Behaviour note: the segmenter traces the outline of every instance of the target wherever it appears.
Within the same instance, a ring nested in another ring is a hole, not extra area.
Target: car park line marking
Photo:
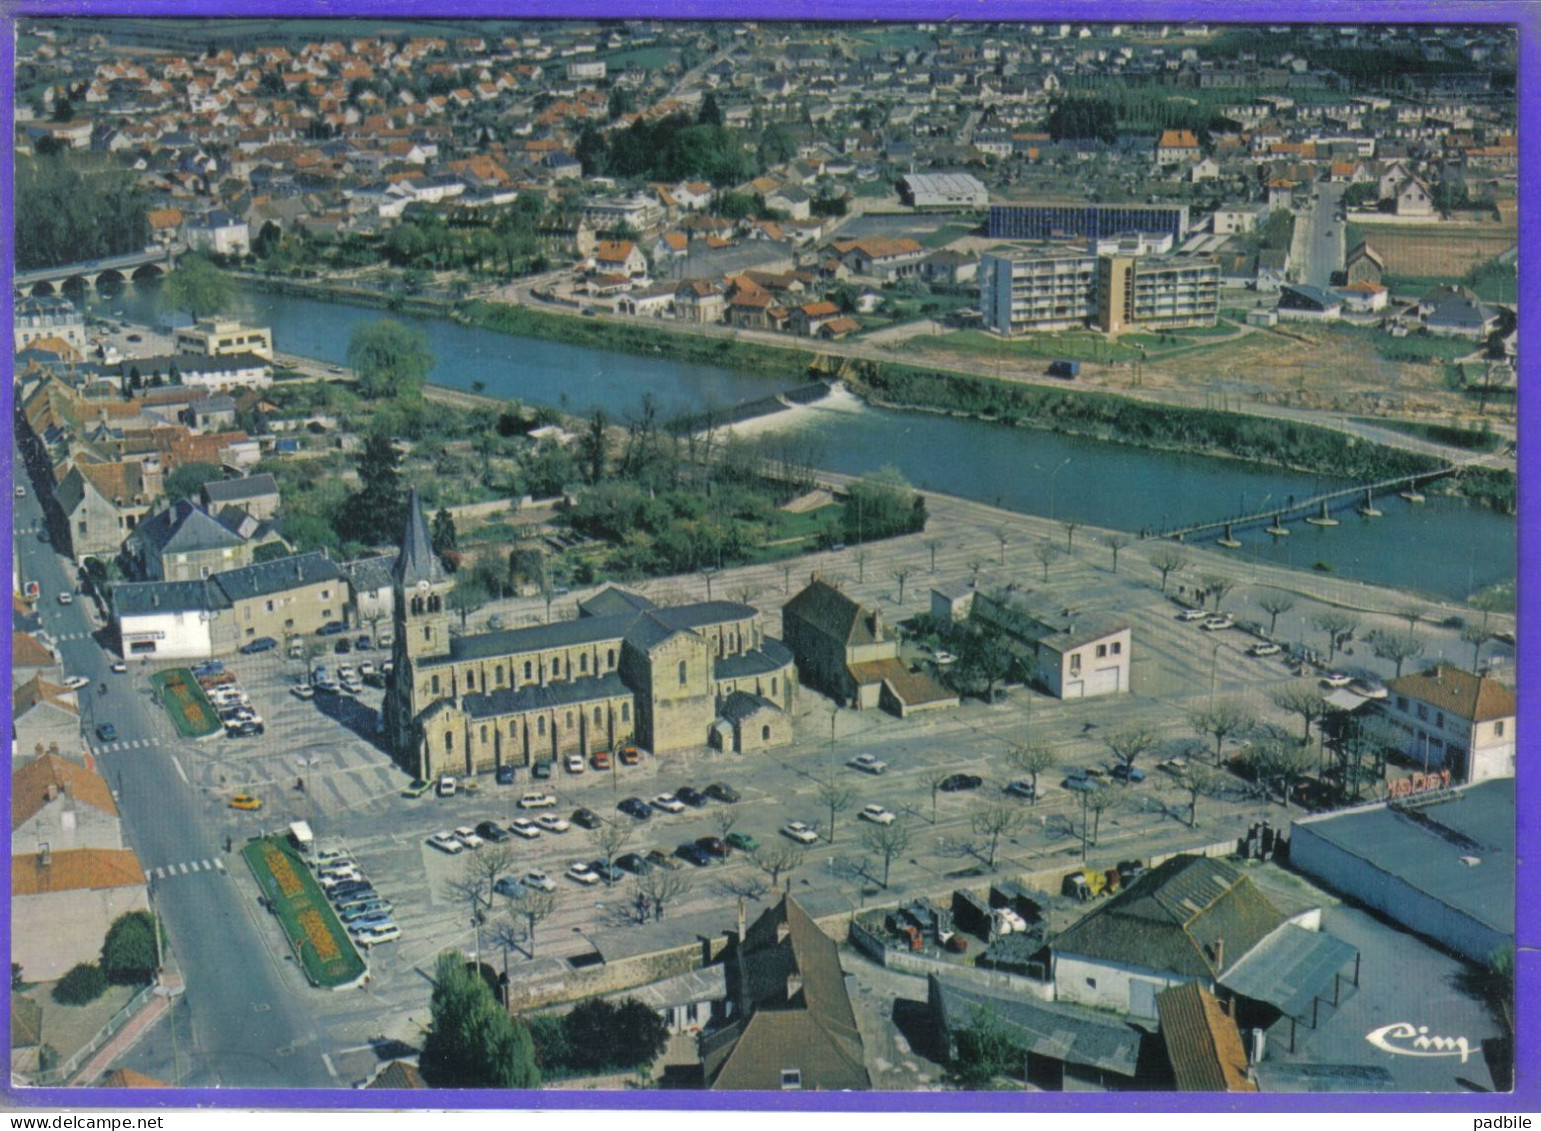
[[[323,1063],[331,1077],[337,1078],[338,1074],[332,1063],[328,1054],[323,1053],[321,1056]]]
[[[172,755],[171,760],[174,767],[185,784],[190,785],[189,779],[180,762],[175,755]]]

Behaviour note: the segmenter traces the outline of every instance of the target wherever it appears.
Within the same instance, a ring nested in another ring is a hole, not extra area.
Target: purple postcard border
[[[1342,1094],[1206,1095],[1187,1093],[899,1093],[821,1094],[650,1092],[445,1092],[266,1089],[158,1090],[152,1095],[113,1089],[16,1089],[6,1082],[0,1095],[16,1107],[393,1109],[565,1108],[584,1109],[885,1111],[1200,1112],[1244,1111],[1507,1112],[1541,1108],[1541,919],[1536,902],[1518,898],[1516,921],[1516,1010],[1515,1091],[1505,1095]],[[1487,0],[1458,4],[1412,0],[1356,0],[1303,6],[1299,0],[1254,0],[1238,5],[1205,0],[1113,0],[1103,3],[1002,0],[951,6],[938,0],[847,0],[840,22],[1199,21],[1214,23],[1300,23],[1307,12],[1319,23],[1512,24],[1519,32],[1520,199],[1522,216],[1541,209],[1541,144],[1533,135],[1541,118],[1541,6],[1527,0]],[[606,0],[516,0],[332,0],[323,8],[304,0],[246,0],[239,17],[515,19],[827,20],[831,10],[825,0],[725,0],[719,3]],[[0,111],[11,122],[15,60],[14,21],[28,17],[109,17],[234,18],[229,0],[11,0],[0,11]],[[1524,759],[1528,738],[1522,743],[1517,778],[1517,893],[1523,891],[1541,842],[1535,814],[1541,787]],[[1518,584],[1520,735],[1527,736],[1540,693],[1530,677],[1529,643],[1541,594]],[[1519,226],[1521,283],[1541,278],[1541,224]],[[1525,578],[1541,543],[1533,507],[1522,505],[1519,516],[1518,577]],[[1541,330],[1541,292],[1520,286],[1520,337],[1534,348]],[[8,143],[0,154],[0,232],[12,232],[13,153]],[[1540,412],[1524,388],[1538,370],[1531,353],[1521,357],[1518,421],[1522,437]],[[0,948],[10,955],[8,869],[0,909]],[[1520,498],[1527,501],[1532,478],[1527,445],[1520,442]],[[3,256],[0,267],[7,312],[12,312],[12,258]],[[8,420],[15,406],[8,349],[2,401]],[[9,669],[11,608],[0,648]],[[0,777],[0,802],[9,813],[9,773]],[[12,503],[8,489],[0,498],[9,532]],[[10,482],[15,473],[8,444],[2,457]],[[9,1053],[9,1025],[0,1026],[0,1041]],[[9,725],[11,705],[6,695],[0,713]]]

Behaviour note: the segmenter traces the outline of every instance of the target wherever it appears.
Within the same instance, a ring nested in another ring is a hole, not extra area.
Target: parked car
[[[553,763],[549,760],[536,760],[531,767],[531,778],[537,780],[547,780],[551,777]]]
[[[440,777],[437,784],[437,792],[439,797],[450,797],[455,795],[457,791],[457,783],[455,778],[450,775],[445,775]]]
[[[815,829],[806,823],[799,821],[791,821],[780,829],[782,834],[795,841],[802,844],[811,844],[817,841],[818,835]]]
[[[1206,631],[1217,631],[1230,629],[1235,625],[1231,617],[1223,614],[1209,617],[1202,623],[1201,628]]]
[[[247,811],[254,811],[262,809],[261,799],[251,795],[242,793],[232,797],[228,806],[233,809]]]
[[[652,806],[662,811],[673,813],[683,812],[686,808],[685,804],[672,794],[659,794],[652,798],[651,802]]]
[[[236,738],[259,736],[265,733],[264,725],[260,722],[254,721],[243,721],[226,728],[227,737]]]
[[[61,591],[58,595],[58,603],[61,605],[69,605],[73,603],[73,594],[67,591]]]
[[[729,832],[725,839],[728,846],[732,848],[747,852],[756,851],[759,847],[759,843],[754,837],[747,833],[739,831]]]
[[[1177,620],[1185,622],[1203,621],[1208,619],[1209,615],[1206,609],[1199,608],[1184,608],[1177,615]]]
[[[1004,792],[1012,796],[1025,800],[1032,801],[1037,799],[1037,789],[1030,780],[1020,779],[1012,782],[1005,787]]]
[[[454,855],[464,851],[465,846],[451,833],[447,831],[441,831],[431,835],[427,839],[428,844],[448,854]]]
[[[634,852],[630,852],[616,858],[614,862],[616,866],[636,875],[644,875],[652,870],[653,864],[644,855]]]
[[[937,650],[934,655],[934,661],[939,666],[946,666],[957,662],[957,657],[953,654],[944,650]]]
[[[402,791],[402,796],[408,798],[420,798],[431,791],[434,787],[432,782],[422,779],[413,779]]]
[[[683,867],[678,859],[658,848],[653,848],[647,854],[646,859],[651,865],[671,870],[676,870]]]
[[[371,676],[377,674],[375,666],[372,661],[364,660],[358,666],[359,677],[367,682]]]
[[[704,792],[710,797],[718,801],[729,804],[737,803],[741,798],[740,792],[721,782],[709,785]]]
[[[1282,651],[1281,647],[1277,644],[1270,642],[1266,642],[1253,645],[1248,650],[1248,654],[1255,657],[1265,657],[1277,655]]]
[[[1348,686],[1348,690],[1365,698],[1379,700],[1387,698],[1388,694],[1387,688],[1377,681],[1362,678],[1351,681]]]
[[[497,768],[496,775],[496,783],[501,786],[515,784],[516,771],[514,766],[505,764]]]
[[[321,636],[329,636],[338,634],[346,631],[346,625],[338,621],[333,621],[327,623],[317,630],[316,635]]]
[[[597,876],[608,884],[616,883],[625,879],[625,873],[612,862],[607,863],[604,859],[591,862],[590,867]]]
[[[328,894],[330,900],[334,906],[344,903],[372,899],[377,897],[377,892],[369,882],[364,880],[359,880],[342,884],[332,889]]]
[[[91,681],[87,677],[81,676],[69,676],[63,680],[63,687],[67,690],[76,690],[88,686]]]
[[[571,826],[569,821],[554,813],[545,813],[536,819],[536,823],[543,829],[550,832],[560,834],[570,830]]]
[[[565,761],[565,769],[570,774],[580,774],[584,773],[587,767],[583,757],[577,754],[573,754],[568,756]]]
[[[640,821],[645,821],[651,818],[652,808],[640,798],[632,797],[623,800],[617,805],[618,810]]]
[[[499,877],[493,885],[494,894],[509,897],[518,897],[523,891],[523,884],[515,877]]]
[[[314,698],[315,692],[315,688],[307,683],[300,683],[294,685],[290,688],[291,694],[302,700],[310,700]]]
[[[572,823],[587,830],[598,828],[603,823],[601,818],[589,808],[579,808],[572,813],[571,818]]]
[[[127,663],[123,660],[116,660],[111,665],[111,669],[114,674],[123,674],[127,672]]]
[[[634,745],[627,744],[620,747],[617,753],[619,760],[623,765],[634,766],[640,763],[640,749]]]
[[[480,822],[476,827],[476,834],[489,843],[501,843],[509,839],[509,833],[501,826],[491,820]]]
[[[1091,792],[1101,787],[1100,783],[1096,780],[1085,770],[1078,769],[1071,772],[1062,783],[1065,788],[1082,792]]]
[[[696,845],[709,855],[717,858],[724,859],[731,855],[732,848],[727,842],[720,838],[712,836],[704,836],[697,839]]]
[[[600,875],[585,862],[574,862],[568,868],[565,874],[567,878],[585,886],[591,886],[600,882]]]
[[[556,884],[546,872],[536,869],[528,871],[521,877],[520,882],[525,887],[550,892],[556,890]]]
[[[597,751],[591,755],[590,762],[594,770],[599,771],[607,771],[612,768],[612,764],[610,755],[608,751]]]
[[[859,811],[858,818],[880,825],[892,824],[896,819],[895,814],[878,804],[869,804]]]
[[[938,786],[941,791],[948,792],[954,792],[971,790],[979,788],[983,782],[983,778],[977,775],[958,773],[949,776],[941,781]]]
[[[687,842],[680,845],[676,850],[677,856],[695,866],[700,867],[708,866],[711,862],[711,857],[701,848],[693,842]]]
[[[399,940],[403,935],[398,925],[388,924],[374,929],[357,937],[354,941],[359,945],[367,948]]]
[[[334,653],[341,655],[351,653],[351,642],[345,637],[337,640],[334,646]]]
[[[885,773],[888,767],[886,763],[869,754],[861,754],[847,761],[848,766],[863,772],[875,775]]]
[[[524,817],[517,817],[512,820],[508,827],[509,832],[526,839],[537,839],[541,834],[541,830],[532,818]]]
[[[250,655],[266,652],[277,648],[279,643],[275,638],[264,636],[255,639],[241,646],[239,650],[242,654]]]
[[[1113,768],[1111,777],[1115,780],[1129,784],[1136,784],[1144,781],[1147,775],[1144,770],[1137,767],[1121,763]]]
[[[356,650],[361,651],[369,650],[371,647],[371,639],[367,634],[357,636],[354,642],[354,646]]]
[[[557,798],[552,794],[540,792],[528,792],[522,795],[518,803],[519,808],[524,809],[549,808],[557,806]]]
[[[679,788],[675,793],[676,798],[692,807],[699,808],[706,806],[710,800],[706,794],[688,785]]]
[[[1320,685],[1334,689],[1347,687],[1352,681],[1352,677],[1346,673],[1334,671],[1328,673],[1321,678]]]
[[[384,912],[388,913],[394,910],[393,904],[386,900],[375,900],[353,901],[338,908],[339,917],[346,923],[353,923],[373,913]]]

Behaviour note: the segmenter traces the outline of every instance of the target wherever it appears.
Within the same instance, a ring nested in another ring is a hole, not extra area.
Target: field
[[[364,973],[367,967],[308,869],[283,838],[275,836],[249,841],[242,853],[280,922],[311,983],[331,989],[354,981]]]
[[[1384,258],[1388,275],[1430,279],[1457,280],[1514,246],[1517,237],[1514,229],[1493,225],[1449,227],[1437,225],[1350,225],[1349,246],[1364,238]]]
[[[190,671],[184,668],[177,668],[155,674],[151,680],[159,700],[166,710],[181,737],[195,739],[205,737],[219,731],[222,725],[214,708]]]

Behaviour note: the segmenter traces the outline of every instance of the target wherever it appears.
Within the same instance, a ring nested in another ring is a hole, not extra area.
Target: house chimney
[[[47,868],[51,863],[51,848],[48,842],[39,843],[39,848],[37,856],[38,860],[38,866],[41,868]]]
[[[1214,959],[1214,964],[1217,972],[1224,970],[1224,941],[1223,937],[1217,937],[1213,947]]]
[[[744,943],[746,931],[746,923],[745,902],[743,897],[740,897],[738,901],[737,934],[737,941],[740,946]]]

